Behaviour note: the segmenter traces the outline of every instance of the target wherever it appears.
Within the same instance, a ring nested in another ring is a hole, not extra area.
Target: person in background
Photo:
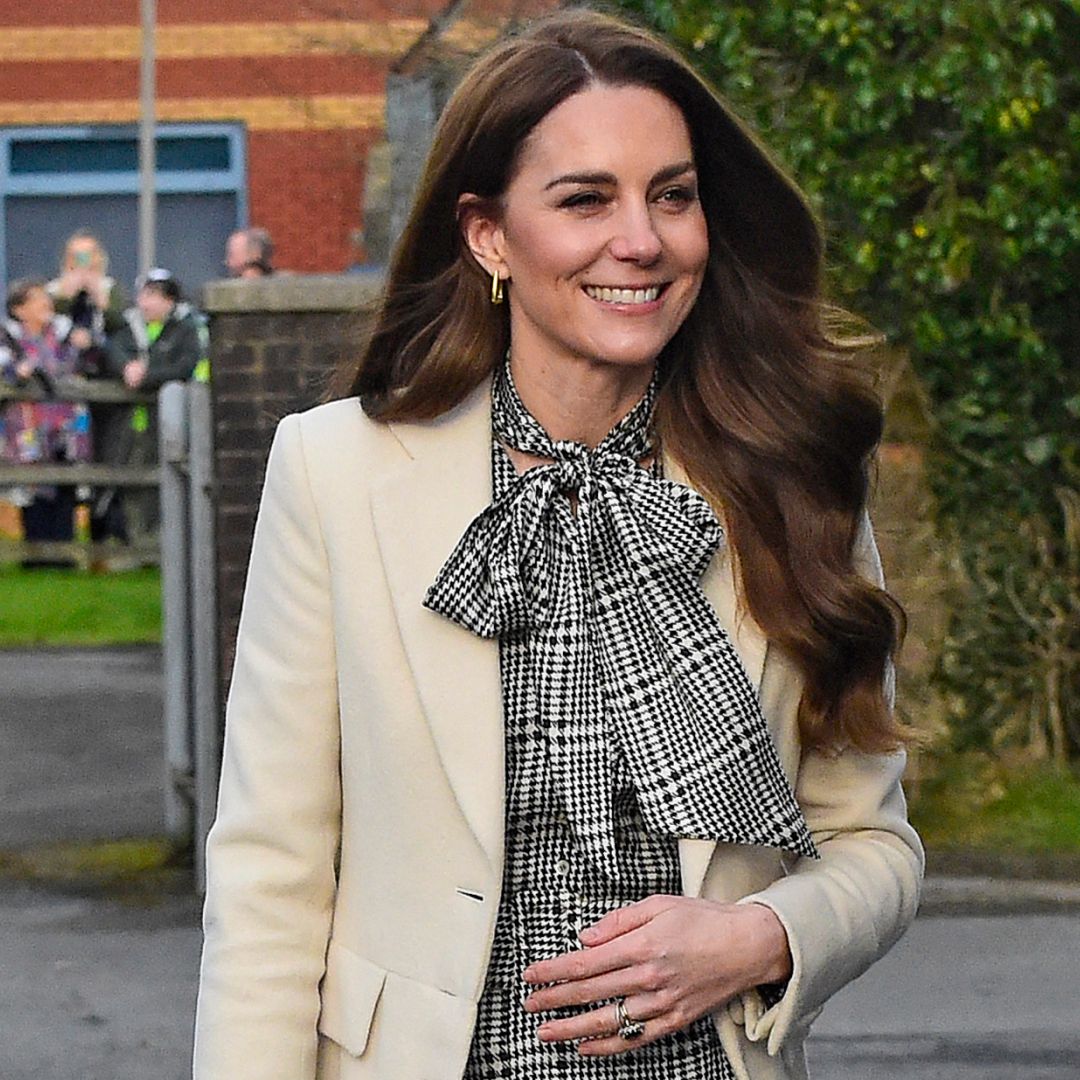
[[[137,282],[136,304],[125,312],[123,326],[109,341],[107,369],[133,391],[155,391],[166,382],[191,378],[205,351],[200,319],[195,310],[183,300],[180,284],[170,271],[155,267]],[[130,412],[123,446],[117,460],[129,464],[149,464],[156,461],[157,431],[153,413],[143,405],[137,405]],[[130,514],[116,508],[110,513],[123,519],[122,531],[125,539],[154,531],[157,523],[157,501],[153,493],[142,493],[127,501]]]
[[[47,287],[58,313],[70,318],[73,326],[71,340],[80,352],[79,366],[83,373],[91,377],[108,377],[107,358],[107,340],[123,327],[127,299],[124,289],[108,274],[109,257],[100,240],[89,230],[81,229],[69,236],[61,256],[59,274]],[[125,443],[129,417],[128,408],[110,403],[90,403],[90,412],[94,438],[94,460],[99,463],[115,463],[118,449]],[[116,518],[113,489],[96,489],[90,505],[90,527],[92,540],[123,539],[122,523]]]
[[[45,391],[51,391],[56,379],[78,373],[79,358],[78,335],[67,316],[57,316],[45,280],[25,279],[14,282],[7,291],[7,319],[0,333],[0,379],[14,385],[40,384]],[[90,413],[83,403],[48,401],[9,401],[0,406],[0,459],[19,464],[90,461],[92,454]],[[74,486],[37,485],[8,491],[7,499],[22,508],[23,537],[29,541],[72,541],[76,494]]]
[[[274,248],[269,232],[262,228],[253,227],[236,231],[230,235],[226,243],[225,256],[225,265],[231,278],[261,278],[274,274],[273,260]]]
[[[86,230],[78,230],[67,239],[61,259],[59,276],[48,283],[48,291],[58,314],[69,317],[73,327],[71,342],[82,352],[81,365],[87,374],[101,374],[104,370],[106,340],[123,326],[126,301],[123,289],[108,273],[109,259],[104,247],[94,234]]]
[[[203,352],[199,319],[193,308],[183,301],[180,284],[169,270],[154,267],[138,282],[136,304],[125,312],[123,326],[110,342],[108,370],[121,377],[129,388],[135,390],[155,390],[167,381],[188,379],[191,375]]]

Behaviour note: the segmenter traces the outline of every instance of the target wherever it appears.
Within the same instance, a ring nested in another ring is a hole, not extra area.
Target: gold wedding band
[[[624,999],[620,997],[615,1000],[617,1031],[618,1035],[625,1040],[632,1041],[642,1035],[644,1031],[644,1022],[632,1019],[627,1012]]]

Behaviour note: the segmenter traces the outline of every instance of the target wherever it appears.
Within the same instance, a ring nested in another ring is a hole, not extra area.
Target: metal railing
[[[215,810],[221,752],[218,683],[218,630],[213,467],[213,425],[210,389],[205,383],[172,383],[164,385],[159,396],[159,442],[161,466],[161,551],[163,623],[163,661],[166,776],[166,824],[170,837],[193,846],[197,886],[202,892],[205,881],[203,850]]]

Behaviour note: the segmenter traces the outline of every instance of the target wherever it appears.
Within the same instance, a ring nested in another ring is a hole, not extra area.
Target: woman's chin
[[[663,344],[651,343],[647,346],[629,345],[599,347],[594,351],[593,360],[597,363],[624,368],[653,367],[663,349]]]

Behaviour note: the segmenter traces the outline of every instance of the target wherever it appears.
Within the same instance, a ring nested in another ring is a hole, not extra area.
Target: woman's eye
[[[658,197],[658,201],[669,206],[680,207],[695,202],[697,198],[697,192],[695,188],[686,186],[679,186],[663,190]]]
[[[593,191],[583,191],[569,196],[562,202],[562,206],[568,208],[574,208],[587,209],[599,206],[603,204],[605,200],[601,193]]]

